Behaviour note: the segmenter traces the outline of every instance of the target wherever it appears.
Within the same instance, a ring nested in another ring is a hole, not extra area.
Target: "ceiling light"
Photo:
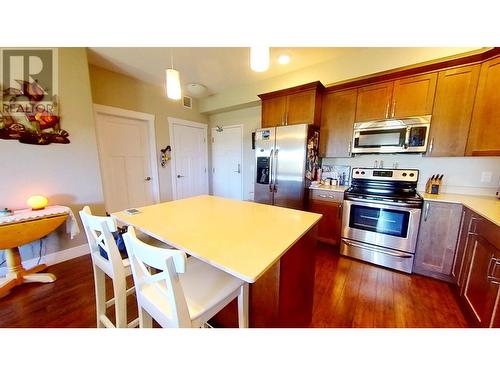
[[[278,59],[279,64],[285,64],[289,63],[290,59],[291,58],[287,55],[280,55]]]
[[[253,71],[260,72],[266,71],[269,67],[270,60],[270,56],[269,47],[250,47],[250,66]]]
[[[178,70],[173,69],[173,56],[171,53],[171,69],[166,69],[166,93],[168,98],[175,100],[181,99],[181,95],[180,75]]]

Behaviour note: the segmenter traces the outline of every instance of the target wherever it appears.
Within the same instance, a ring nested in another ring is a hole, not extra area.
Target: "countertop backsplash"
[[[426,157],[421,155],[395,154],[372,154],[368,155],[357,155],[351,158],[322,158],[322,165],[358,167],[366,167],[373,168],[376,162],[379,168],[381,160],[383,163],[383,168],[416,169],[420,171],[419,179],[417,189],[424,192],[426,181],[434,174],[444,174],[443,181],[440,192],[473,195],[479,195],[494,196],[498,188],[500,180],[500,157]]]

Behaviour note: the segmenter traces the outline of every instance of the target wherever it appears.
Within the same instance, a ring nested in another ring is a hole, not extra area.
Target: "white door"
[[[212,128],[212,178],[213,194],[217,196],[242,200],[242,129],[241,125],[223,127],[219,132],[216,128]]]
[[[207,125],[183,120],[169,118],[170,124],[170,135],[172,147],[172,167],[173,199],[180,199],[198,195],[208,194],[208,183],[207,172],[208,162],[206,137],[207,139]]]
[[[156,165],[153,166],[154,154],[154,141],[151,134],[151,126],[154,134],[154,115],[142,114],[110,107],[108,112],[107,107],[95,105],[96,129],[106,211],[110,213],[133,207],[141,207],[158,202],[158,181],[156,169]]]

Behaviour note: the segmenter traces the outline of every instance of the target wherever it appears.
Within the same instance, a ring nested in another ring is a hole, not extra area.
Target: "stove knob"
[[[363,171],[360,173],[363,175],[366,173]]]
[[[415,174],[414,173],[410,173],[409,177],[410,175],[410,177],[414,177]]]
[[[407,175],[407,173],[405,172],[401,174],[403,175],[401,176],[406,177]]]
[[[355,174],[359,174],[359,171],[356,171]]]

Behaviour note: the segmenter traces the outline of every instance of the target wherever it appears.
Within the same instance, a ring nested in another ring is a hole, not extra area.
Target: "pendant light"
[[[166,69],[166,93],[168,98],[175,100],[181,99],[181,94],[180,75],[178,70],[173,69],[173,57],[171,52],[171,69]]]
[[[258,72],[262,72],[268,70],[270,62],[270,54],[269,47],[250,47],[250,66],[252,70]]]

